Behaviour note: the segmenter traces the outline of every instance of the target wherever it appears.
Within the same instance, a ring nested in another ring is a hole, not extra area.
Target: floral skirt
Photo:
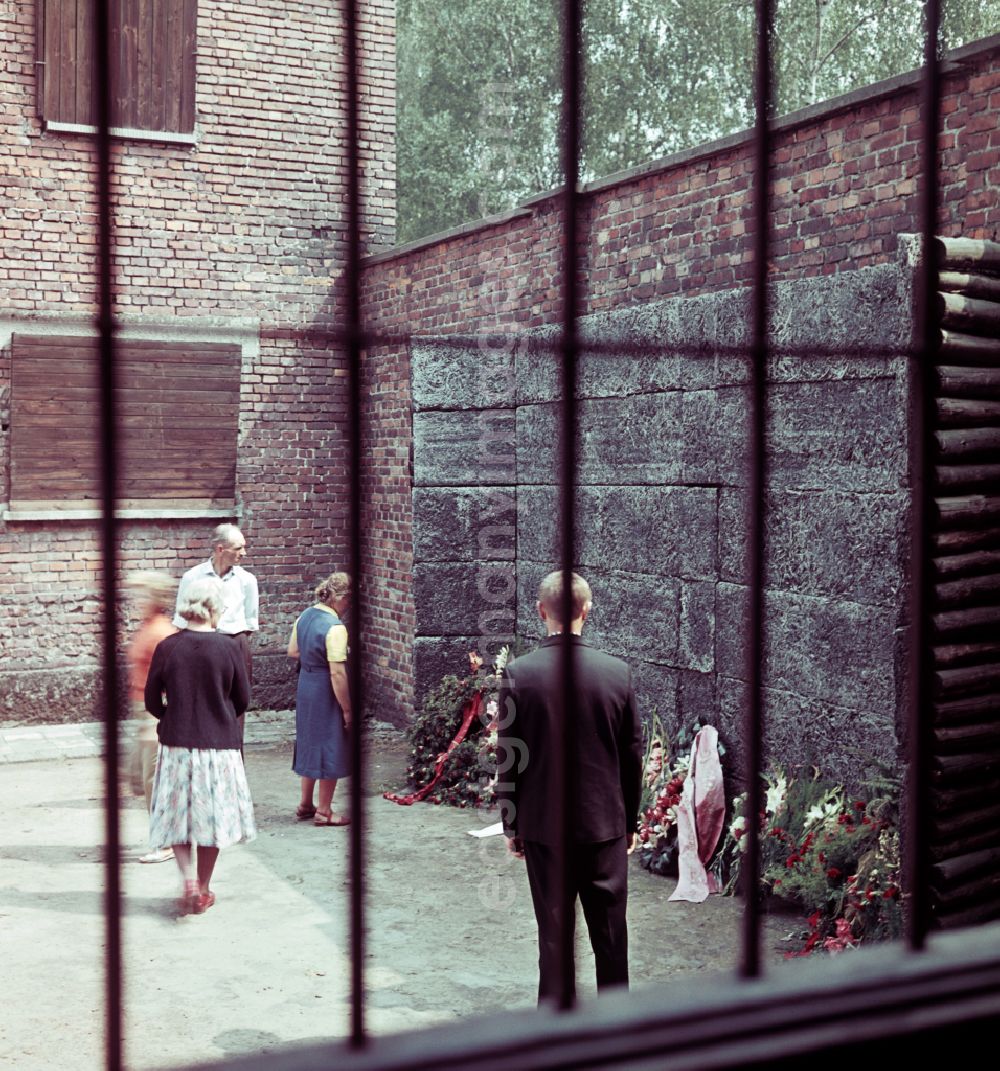
[[[153,792],[150,818],[150,847],[157,849],[179,844],[191,844],[222,848],[257,837],[252,803],[241,754],[238,749],[191,749],[160,744]]]

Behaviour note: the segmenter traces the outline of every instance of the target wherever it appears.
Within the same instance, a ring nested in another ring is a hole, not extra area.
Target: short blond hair
[[[153,571],[137,571],[129,574],[126,580],[127,588],[146,598],[160,611],[165,612],[173,607],[176,594],[177,582],[173,577],[165,573]]]
[[[211,577],[205,577],[194,581],[187,586],[177,608],[177,614],[189,622],[194,621],[215,625],[224,610],[223,585],[221,580]]]
[[[562,601],[563,595],[563,570],[550,572],[542,581],[538,590],[538,601],[545,609],[547,614],[555,621],[561,621],[563,609]],[[584,610],[589,611],[592,604],[592,593],[589,584],[579,574],[571,573],[572,608],[573,621],[582,616]]]
[[[317,600],[328,604],[333,599],[341,599],[351,591],[351,577],[345,572],[334,572],[314,588],[314,594]]]

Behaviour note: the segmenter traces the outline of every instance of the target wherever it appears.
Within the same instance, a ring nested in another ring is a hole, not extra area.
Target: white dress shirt
[[[236,564],[223,576],[217,575],[211,559],[188,570],[179,583],[176,604],[178,608],[185,597],[186,589],[193,581],[206,578],[214,578],[222,581],[224,609],[217,625],[217,631],[227,635],[259,630],[259,604],[258,585],[255,576]],[[175,612],[174,623],[177,628],[186,628],[187,621]]]

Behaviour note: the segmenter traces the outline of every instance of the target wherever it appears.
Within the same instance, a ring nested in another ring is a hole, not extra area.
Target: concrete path
[[[247,765],[260,831],[257,841],[222,852],[213,886],[219,902],[203,916],[178,917],[174,906],[179,880],[173,863],[140,866],[136,858],[145,850],[146,816],[141,799],[128,798],[123,805],[123,929],[126,996],[125,1051],[129,1069],[175,1068],[237,1054],[273,1051],[292,1043],[344,1037],[348,1031],[347,832],[294,821],[298,782],[290,770],[290,744],[248,745]],[[384,733],[371,758],[368,828],[368,1028],[375,1033],[405,1030],[481,1013],[533,1005],[537,974],[534,923],[523,865],[507,856],[501,838],[473,839],[466,832],[492,822],[496,816],[427,805],[400,807],[380,799],[382,789],[402,787],[406,753],[398,734]],[[0,953],[5,994],[0,1013],[0,1069],[94,1071],[102,1067],[104,953],[102,764],[92,756],[0,764]],[[671,978],[702,987],[734,966],[738,942],[739,902],[717,896],[702,905],[666,902],[675,883],[648,875],[634,862],[631,876],[630,933],[633,986],[656,986]],[[799,925],[796,919],[768,920],[767,955],[780,959],[783,934]],[[593,966],[579,925],[580,995],[593,993]]]

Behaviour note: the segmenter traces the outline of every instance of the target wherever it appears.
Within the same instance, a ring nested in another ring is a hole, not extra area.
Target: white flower
[[[498,679],[502,674],[510,657],[510,650],[509,646],[505,645],[498,654],[493,666],[495,675]]]
[[[777,813],[778,809],[785,798],[787,787],[787,783],[784,774],[779,774],[774,782],[770,782],[768,788],[766,796],[765,809],[767,814],[773,815]]]
[[[806,813],[804,819],[804,828],[807,830],[817,824],[824,824],[830,818],[835,818],[839,811],[837,805],[833,803],[825,803],[821,802],[813,805]]]
[[[807,831],[818,825],[825,826],[836,822],[837,817],[842,811],[845,805],[842,791],[838,788],[832,788],[807,811],[804,820],[804,830]]]

